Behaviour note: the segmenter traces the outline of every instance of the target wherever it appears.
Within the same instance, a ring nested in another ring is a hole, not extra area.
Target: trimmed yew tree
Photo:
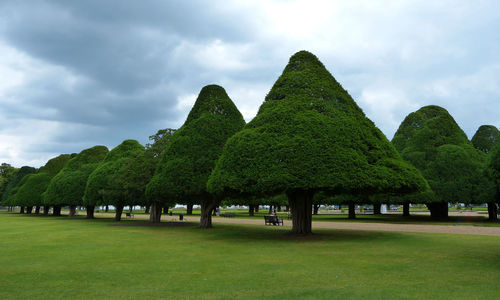
[[[481,125],[473,137],[471,141],[475,148],[485,153],[489,158],[485,167],[485,174],[489,180],[489,185],[483,187],[487,192],[489,187],[490,193],[484,193],[489,197],[483,202],[486,202],[488,206],[488,210],[489,220],[494,221],[498,221],[498,211],[497,204],[499,201],[497,187],[497,182],[493,175],[492,177],[492,172],[491,166],[487,165],[493,161],[491,157],[493,152],[497,155],[494,150],[497,143],[498,143],[499,131],[496,126],[490,125]]]
[[[18,189],[17,187],[24,183],[23,179],[29,174],[35,173],[37,171],[35,168],[27,166],[22,166],[18,171],[15,176],[11,179],[5,188],[2,195],[2,206],[15,206],[14,200],[14,196]]]
[[[153,203],[151,221],[159,222],[157,208],[167,204],[171,205],[176,203],[191,204],[196,203],[201,204],[201,217],[200,224],[201,228],[208,228],[212,227],[211,211],[219,204],[206,189],[207,181],[227,139],[246,125],[242,115],[222,87],[215,85],[208,85],[201,89],[198,97],[183,126],[174,133],[157,168],[153,178],[147,187],[146,194]]]
[[[28,175],[23,179],[24,183],[19,187],[14,197],[16,205],[28,207],[28,212],[30,211],[30,207],[43,205],[42,195],[47,188],[52,178],[58,174],[63,169],[70,159],[77,154],[63,154],[49,160],[44,166],[39,169],[37,173]],[[61,206],[55,205],[53,208],[53,214],[57,216],[60,215]],[[49,210],[45,208],[44,213]]]
[[[82,206],[84,193],[88,177],[99,165],[109,151],[106,146],[96,146],[82,151],[70,160],[67,164],[50,182],[46,191],[42,194],[43,201],[45,206],[70,206],[70,211],[69,215],[73,216],[75,213],[76,206]],[[87,218],[93,218],[94,206],[86,205]]]
[[[479,150],[487,154],[491,151],[498,140],[499,134],[499,130],[495,126],[491,125],[481,125],[478,129],[471,141],[474,147]]]
[[[408,115],[401,124],[392,141],[395,146],[400,152],[404,159],[410,162],[420,170],[434,192],[434,197],[428,197],[432,200],[427,205],[433,218],[443,218],[448,216],[448,203],[464,202],[469,203],[482,203],[484,187],[487,183],[482,173],[482,166],[486,158],[485,154],[475,149],[465,134],[452,117],[445,109],[438,106],[426,106]]]
[[[311,225],[313,197],[316,192],[323,191],[333,194],[345,193],[358,194],[366,194],[386,192],[412,192],[426,189],[426,182],[415,168],[401,159],[400,155],[379,129],[367,118],[351,97],[312,53],[301,51],[292,56],[287,66],[266,97],[258,112],[257,116],[240,131],[228,140],[213,172],[208,182],[209,191],[219,195],[237,194],[272,195],[286,193],[292,211],[293,221],[293,234],[311,234]]]
[[[89,176],[86,185],[83,200],[84,206],[108,205],[112,205],[116,208],[115,220],[120,221],[124,205],[132,205],[138,203],[144,193],[144,187],[142,190],[142,195],[135,190],[137,177],[148,176],[146,183],[151,178],[152,172],[143,174],[137,174],[136,169],[142,168],[135,166],[135,162],[144,162],[145,148],[135,140],[125,140],[119,145],[108,152],[104,159],[94,171]]]
[[[497,217],[498,211],[497,204],[500,204],[500,143],[498,142],[492,149],[487,163],[486,172],[485,172],[489,179],[492,181],[495,188],[494,191],[494,200],[489,203],[488,204],[489,220],[496,220],[499,218]]]

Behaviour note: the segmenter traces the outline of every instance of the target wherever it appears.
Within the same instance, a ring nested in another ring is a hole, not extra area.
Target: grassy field
[[[180,223],[145,226],[143,222],[128,220],[117,223],[109,219],[86,220],[81,218],[30,216],[0,212],[0,299],[25,298],[47,299],[62,298],[174,298],[180,299],[287,298],[352,298],[375,299],[409,298],[424,299],[494,299],[500,297],[500,238],[484,236],[321,230],[315,230],[314,236],[305,238],[290,236],[285,228],[243,225],[218,225],[212,230],[198,230],[197,224]]]

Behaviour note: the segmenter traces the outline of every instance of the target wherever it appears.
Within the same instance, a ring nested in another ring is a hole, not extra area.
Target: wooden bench
[[[280,223],[282,227],[283,225],[283,219],[280,219],[276,216],[264,216],[265,221],[265,225],[278,225],[279,227]]]
[[[134,214],[129,212],[126,212],[126,217],[129,218],[133,218],[134,216]]]

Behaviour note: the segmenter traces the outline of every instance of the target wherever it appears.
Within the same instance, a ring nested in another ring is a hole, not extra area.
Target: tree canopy
[[[307,190],[327,190],[335,193],[343,191],[355,193],[385,191],[417,190],[425,185],[425,181],[413,167],[404,161],[382,133],[364,114],[351,97],[333,77],[312,53],[301,51],[292,56],[289,63],[267,96],[256,117],[239,132],[229,139],[209,181],[209,189],[216,193],[229,192],[259,194],[277,194],[296,189]]]
[[[155,159],[160,160],[163,156],[163,154],[173,134],[175,133],[176,129],[166,128],[168,129],[162,129],[158,130],[156,134],[149,136],[151,143],[147,143],[145,147],[147,154],[151,156]]]
[[[24,166],[20,168],[16,174],[9,182],[6,186],[3,192],[2,197],[2,205],[8,206],[12,206],[16,205],[13,200],[15,192],[17,192],[17,188],[21,183],[23,179],[26,175],[34,173],[37,171],[34,167]]]
[[[164,203],[201,203],[209,197],[206,187],[207,181],[227,139],[244,126],[245,122],[239,111],[222,87],[215,85],[210,85],[203,87],[183,126],[174,133],[157,168],[153,178],[147,187],[147,195],[153,201],[158,201]]]
[[[24,180],[23,178],[24,184],[20,185],[15,195],[15,204],[21,206],[39,206],[43,205],[42,194],[47,188],[51,180],[67,163],[70,159],[77,154],[62,154],[51,159],[35,173],[27,175]]]
[[[43,195],[43,201],[46,206],[50,206],[57,205],[61,206],[65,205],[74,206],[83,205],[83,197],[87,180],[90,174],[100,163],[104,158],[108,152],[107,146],[95,146],[84,150],[70,160],[67,164],[57,175],[53,177]]]
[[[141,197],[135,190],[137,178],[143,176],[149,176],[148,181],[151,176],[152,171],[142,174],[138,171],[142,166],[136,168],[134,160],[144,159],[145,153],[145,148],[135,140],[125,140],[119,145],[108,152],[104,159],[94,171],[89,175],[85,189],[83,200],[84,204],[89,206],[102,205],[113,205],[117,209],[115,218],[119,220],[121,216],[121,210],[124,205],[129,205],[136,204],[138,200],[133,197]]]
[[[484,125],[480,126],[471,140],[472,143],[475,148],[480,150],[486,153],[489,153],[497,142],[499,135],[499,130],[495,126],[491,125]]]
[[[426,106],[408,115],[401,124],[394,137],[392,142],[406,160],[410,162],[420,170],[429,183],[434,193],[433,202],[441,202],[428,205],[434,217],[443,217],[447,215],[447,202],[482,203],[481,197],[477,190],[485,178],[482,174],[482,165],[486,159],[485,154],[475,149],[463,131],[457,124],[453,118],[445,109],[438,106]]]
[[[310,203],[315,191],[326,191],[333,194],[349,193],[410,192],[426,189],[427,184],[418,171],[411,165],[401,159],[400,155],[379,129],[367,118],[348,93],[334,78],[314,55],[305,51],[300,51],[291,57],[288,64],[266,97],[258,112],[257,116],[240,131],[228,140],[208,183],[209,191],[218,194],[240,194],[269,195],[287,193],[293,210],[293,202],[302,201],[294,198],[299,194],[304,194]],[[294,216],[294,233],[310,233],[310,218],[309,228],[297,229]],[[302,208],[311,210],[308,202]],[[303,210],[296,207],[295,212]]]
[[[2,200],[4,191],[11,180],[14,178],[18,171],[18,169],[14,167],[7,163],[2,163],[0,166],[0,201]]]

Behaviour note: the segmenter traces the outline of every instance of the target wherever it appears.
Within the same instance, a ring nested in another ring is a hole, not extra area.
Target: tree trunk
[[[192,215],[193,213],[193,204],[187,204],[186,216],[187,215]]]
[[[73,205],[69,207],[69,215],[67,216],[71,217],[74,217],[76,213],[76,206]]]
[[[153,202],[151,206],[150,217],[149,219],[151,223],[160,223],[161,221],[162,205],[158,202]],[[168,206],[167,209],[168,211]]]
[[[249,205],[249,216],[254,216],[254,214],[255,206],[253,205]]]
[[[376,215],[381,215],[381,204],[379,203],[374,203],[373,206],[373,214]]]
[[[285,206],[285,212],[289,212],[290,210],[289,206],[287,206],[289,205]]]
[[[129,205],[129,212],[132,213],[133,211],[133,205]]]
[[[491,221],[498,221],[498,215],[497,217],[498,211],[496,203],[492,202],[489,202],[487,203],[488,207],[488,214],[489,218],[487,218]]]
[[[259,205],[256,205],[255,208],[255,212],[258,213],[259,211]]]
[[[150,212],[150,206],[148,206],[150,205],[146,206],[145,210],[145,214],[149,214]]]
[[[314,204],[313,207],[313,213],[314,215],[318,215],[319,207],[319,205],[318,204]]]
[[[86,206],[86,218],[88,219],[92,219],[94,218],[94,214],[95,206],[91,205],[87,205],[89,206]]]
[[[282,206],[280,205],[277,206],[277,211],[280,212],[282,211]]]
[[[410,216],[410,204],[408,203],[404,203],[403,206],[403,216],[408,217]]]
[[[31,214],[32,212],[33,206],[29,206],[27,207],[26,208],[26,212],[27,214]]]
[[[201,202],[201,213],[200,224],[200,228],[205,229],[212,228],[212,212],[217,206],[217,205],[213,200],[209,199],[203,199]]]
[[[53,216],[61,216],[61,206],[53,206]]]
[[[217,216],[217,206],[215,206],[214,208],[213,206],[212,212],[212,216]]]
[[[43,206],[43,215],[48,215],[50,207],[51,206]]]
[[[25,213],[24,208],[24,206],[21,206],[20,209],[20,214],[24,214]]]
[[[292,211],[292,233],[297,234],[305,235],[312,234],[312,200],[315,192],[310,191],[298,190],[296,191],[287,193],[287,197]]]
[[[169,212],[169,206],[164,206],[163,209],[163,214],[167,215]],[[161,205],[159,209],[160,209],[160,215],[161,213]]]
[[[35,214],[39,214],[40,212],[40,206],[36,206],[35,209]]]
[[[109,211],[109,207],[107,204],[105,207],[105,212],[108,212]]]
[[[429,210],[430,210],[432,220],[433,219],[443,219],[448,217],[448,203],[444,202],[434,202],[432,203],[426,204]]]
[[[348,219],[354,219],[356,218],[355,207],[355,203],[353,202],[349,202],[348,207]]]
[[[115,221],[120,221],[121,219],[124,205],[119,204],[121,205],[115,205],[116,210],[115,215]]]

